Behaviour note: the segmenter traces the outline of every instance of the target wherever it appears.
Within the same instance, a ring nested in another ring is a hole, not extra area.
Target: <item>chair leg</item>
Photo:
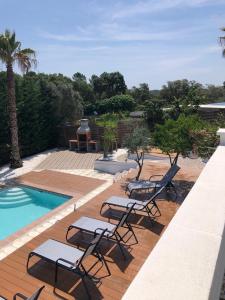
[[[67,230],[66,237],[67,242],[68,241],[68,237],[69,231],[74,227],[70,226],[69,226]]]
[[[88,297],[88,299],[91,299],[91,296],[89,292],[88,288],[86,284],[84,276],[85,278],[85,276],[89,277],[87,272],[82,264],[81,265],[81,266],[83,270],[83,272],[79,269],[78,273],[77,271],[78,275],[80,275],[84,288]]]
[[[102,210],[106,204],[107,203],[103,203],[100,210],[100,215],[102,215]]]
[[[98,252],[98,250],[96,253],[100,261],[104,261],[103,262],[107,270],[109,277],[111,274],[111,273],[107,263],[104,257],[101,253],[102,252]]]
[[[135,190],[133,188],[130,192],[129,190],[128,198],[131,198],[132,195]]]
[[[123,249],[121,243],[120,245],[120,240],[122,239],[118,239],[117,234],[115,234],[115,238],[121,252],[124,259],[126,260],[126,257]]]
[[[148,208],[150,212],[153,217],[160,217],[161,216],[161,212],[158,206],[154,200],[152,202],[152,206],[150,210],[148,206]],[[155,208],[156,208],[156,212],[154,213],[152,213],[152,209]],[[158,215],[156,215],[157,213],[158,211]]]
[[[29,253],[26,266],[27,271],[29,274],[29,269],[28,266],[29,268],[29,263],[30,259],[33,255],[32,251],[31,253]]]
[[[129,229],[132,233],[132,235],[133,235],[136,242],[138,245],[138,240],[131,225],[132,224],[127,223],[127,225]]]
[[[177,195],[178,197],[175,185],[171,182],[170,184],[173,189],[175,193],[175,202],[177,199]]]
[[[84,276],[81,276],[81,279],[83,283],[84,288],[88,297],[88,299],[91,299],[91,297],[87,286],[85,280]]]
[[[153,226],[154,225],[151,212],[149,208],[148,207],[147,205],[145,209],[150,219],[151,225]]]
[[[55,289],[57,284],[58,278],[58,266],[56,262],[55,266],[55,270],[54,283],[54,284]]]

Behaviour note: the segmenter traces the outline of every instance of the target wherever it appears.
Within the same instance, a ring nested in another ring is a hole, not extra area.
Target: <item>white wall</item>
[[[225,265],[225,146],[219,146],[207,164],[184,202],[170,223],[168,227],[147,259],[125,294],[122,299],[124,300],[139,299],[145,300],[149,299],[154,300],[204,300],[208,299],[213,300],[219,299],[220,290],[224,273]]]

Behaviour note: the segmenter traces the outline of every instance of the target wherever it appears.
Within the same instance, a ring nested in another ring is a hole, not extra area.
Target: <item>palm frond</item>
[[[21,49],[21,42],[17,41],[16,39],[16,35],[14,31],[12,33],[10,30],[6,29],[4,33],[5,34],[0,34],[0,60],[4,63],[8,64],[12,64],[15,62],[17,63],[22,72],[27,72],[32,66],[36,67],[37,63],[35,51],[29,48]]]
[[[4,62],[4,64],[7,60],[9,56],[8,53],[8,45],[7,40],[4,35],[0,35],[0,60]]]
[[[223,57],[225,58],[225,47],[222,52]]]
[[[24,73],[28,72],[31,68],[32,66],[36,68],[37,62],[35,54],[35,51],[29,48],[25,48],[27,49],[23,49],[18,52],[15,53],[14,58],[14,59],[17,63],[22,72]]]
[[[222,54],[224,58],[225,56],[225,36],[221,36],[220,38],[219,36],[219,42],[220,44],[223,48]],[[225,32],[225,27],[224,27],[222,28],[220,29]]]

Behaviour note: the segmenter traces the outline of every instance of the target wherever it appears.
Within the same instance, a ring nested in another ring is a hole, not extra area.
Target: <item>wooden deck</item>
[[[38,188],[54,192],[74,196],[78,196],[76,195],[82,196],[90,192],[105,182],[104,180],[97,179],[88,177],[71,174],[60,172],[49,170],[42,170],[44,171],[37,172],[33,171],[19,177],[15,181],[19,183],[32,186]]]
[[[73,151],[65,150],[61,150],[63,151],[58,151],[49,155],[47,158],[36,167],[37,170],[44,169],[66,170],[79,169],[93,169],[95,160],[99,158],[102,155],[99,153],[78,153]]]
[[[64,271],[60,272],[59,278],[60,282],[59,287],[56,291],[57,295],[53,293],[53,282],[54,266],[49,263],[32,259],[31,263],[30,274],[26,273],[26,264],[28,253],[46,240],[50,238],[65,242],[66,228],[73,222],[83,216],[87,216],[107,220],[99,215],[101,204],[105,199],[112,195],[125,195],[120,183],[116,183],[96,197],[88,203],[53,226],[16,251],[0,262],[0,294],[11,299],[15,292],[21,292],[28,296],[38,287],[44,285],[46,286],[40,299],[44,300],[57,299],[87,299],[83,285],[79,278],[68,272]],[[102,242],[101,249],[105,255],[107,261],[112,274],[110,277],[103,278],[101,286],[95,286],[88,278],[86,281],[93,299],[108,299],[113,300],[120,299],[157,242],[178,208],[179,204],[167,200],[169,195],[162,195],[162,199],[158,201],[162,216],[155,223],[152,228],[148,218],[144,216],[140,218],[132,214],[131,221],[134,225],[134,229],[139,242],[138,244],[125,247],[127,259],[124,261],[119,250],[113,243]],[[193,175],[182,170],[176,177],[176,183],[179,187],[179,196],[181,202],[197,177]],[[162,174],[169,167],[165,165],[148,164],[145,168],[144,173],[146,176],[150,174]],[[78,240],[82,247],[81,235],[77,233],[72,243],[77,246]],[[101,269],[96,276],[104,276],[106,273],[104,269]],[[82,239],[88,241],[90,237],[82,235]],[[93,262],[93,257],[87,260],[88,265]]]

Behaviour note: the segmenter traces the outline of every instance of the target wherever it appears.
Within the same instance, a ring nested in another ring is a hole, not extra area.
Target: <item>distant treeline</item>
[[[17,75],[15,77],[19,135],[22,156],[30,155],[57,145],[57,126],[63,123],[69,122],[73,122],[84,115],[97,115],[105,113],[143,110],[147,112],[146,118],[151,126],[162,121],[163,117],[162,112],[162,108],[167,107],[173,107],[172,113],[175,115],[182,107],[189,107],[190,102],[195,107],[200,103],[217,102],[225,100],[225,89],[222,85],[218,87],[213,85],[205,86],[193,81],[184,80],[180,80],[169,82],[159,90],[153,90],[145,83],[140,84],[139,86],[128,89],[122,74],[118,72],[109,73],[105,72],[99,76],[93,74],[88,81],[82,73],[75,73],[71,79],[60,74],[37,74],[32,71],[23,76]],[[0,72],[0,165],[9,161],[9,135],[7,105],[6,76],[6,72]]]

